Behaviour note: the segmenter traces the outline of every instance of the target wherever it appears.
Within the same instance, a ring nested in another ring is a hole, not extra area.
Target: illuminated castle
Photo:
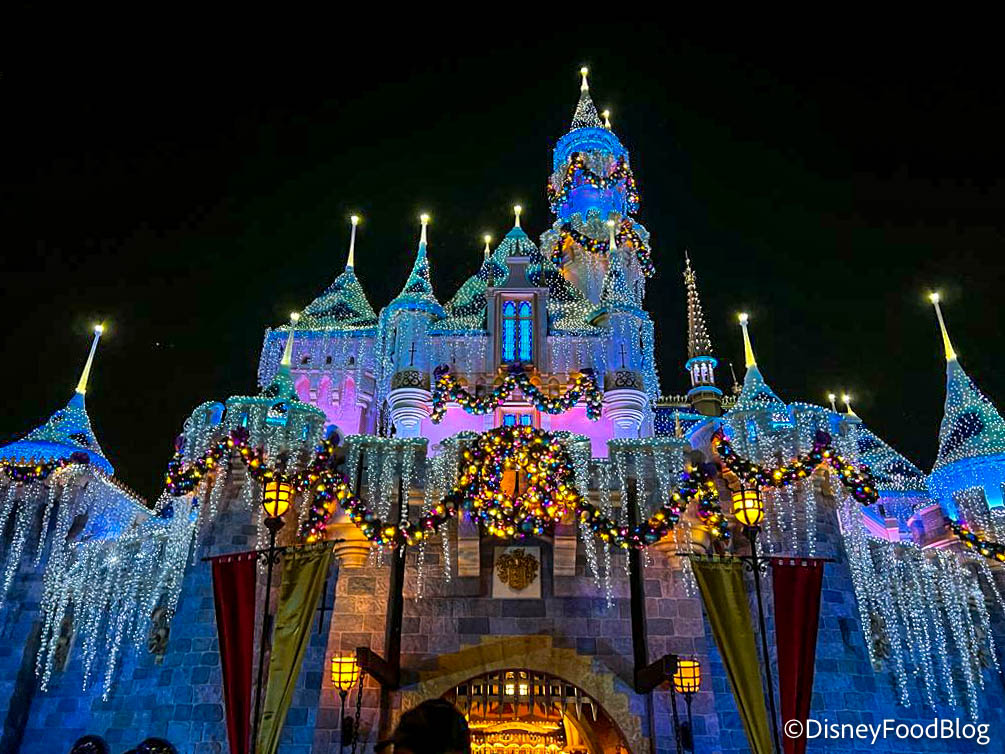
[[[11,651],[0,656],[4,751],[64,752],[83,734],[101,735],[118,752],[156,735],[186,752],[228,751],[211,573],[200,558],[264,547],[268,540],[261,503],[263,465],[299,480],[278,543],[289,548],[330,540],[336,557],[313,622],[280,741],[282,753],[338,751],[343,719],[330,664],[363,648],[398,672],[382,679],[373,660],[359,696],[359,741],[366,752],[387,735],[401,711],[428,697],[446,697],[468,714],[477,752],[675,752],[673,718],[666,692],[641,688],[639,666],[668,654],[700,659],[704,680],[693,704],[695,751],[744,752],[748,742],[696,589],[688,553],[738,554],[743,548],[734,517],[712,504],[733,492],[721,462],[702,505],[671,505],[726,435],[737,453],[764,469],[811,452],[826,436],[834,453],[870,467],[880,498],[864,506],[840,466],[818,465],[790,483],[764,487],[764,548],[771,554],[828,557],[812,713],[852,724],[873,720],[930,721],[935,713],[1002,723],[998,681],[1004,522],[999,518],[1005,469],[1003,418],[960,368],[935,301],[948,361],[947,399],[937,463],[929,477],[870,430],[852,410],[784,400],[771,389],[756,360],[749,318],[739,318],[746,370],[739,390],[724,394],[691,260],[683,268],[687,350],[685,395],[664,397],[656,369],[654,324],[644,307],[647,281],[657,273],[628,151],[593,104],[584,69],[571,128],[555,145],[546,195],[555,220],[534,242],[515,207],[514,226],[495,247],[487,237],[478,268],[445,303],[433,291],[429,268],[436,263],[435,225],[423,214],[414,262],[400,293],[377,312],[355,272],[357,217],[352,217],[346,269],[289,323],[266,331],[258,371],[259,393],[203,402],[184,423],[162,495],[149,506],[115,480],[83,406],[98,333],[71,404],[23,439],[0,450],[0,514],[4,525],[0,627]],[[542,439],[491,480],[493,494],[476,503],[464,493],[481,473],[471,459],[522,437]],[[528,461],[565,459],[556,483]],[[970,741],[949,741],[927,751],[971,751]],[[879,741],[873,751],[899,750],[895,741]]]

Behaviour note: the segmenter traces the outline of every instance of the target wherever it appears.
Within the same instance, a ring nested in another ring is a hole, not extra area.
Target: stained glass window
[[[528,363],[532,361],[533,347],[533,307],[529,301],[507,301],[503,304],[502,313],[502,362],[507,363]]]

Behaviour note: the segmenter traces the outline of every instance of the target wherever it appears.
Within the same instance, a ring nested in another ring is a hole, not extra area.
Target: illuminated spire
[[[851,396],[845,392],[842,396],[842,401],[845,405],[846,409],[846,416],[852,418],[859,418],[852,408],[851,405]]]
[[[491,251],[490,244],[492,239],[490,234],[485,234],[483,237],[484,245],[485,243],[483,254],[484,252],[484,260],[488,261],[491,255]]]
[[[836,401],[837,397],[835,393],[832,392],[827,395],[830,405],[831,411],[837,414]]]
[[[350,216],[351,226],[350,244],[346,267],[347,270],[354,268],[354,255],[357,225],[360,219],[357,215]]]
[[[748,330],[748,324],[749,316],[745,313],[740,313],[738,318],[742,331],[744,345],[745,361],[745,367],[749,369],[757,366]]]
[[[600,119],[596,108],[590,96],[587,77],[589,71],[585,66],[580,69],[581,79],[580,95],[574,115],[571,128],[573,130],[580,128],[603,128],[603,123]]]
[[[696,277],[690,263],[689,255],[685,251],[685,263],[684,280],[686,289],[688,326],[688,355],[689,359],[701,356],[710,356],[713,351],[712,346],[705,323],[696,281]]]
[[[93,330],[94,334],[89,353],[79,380],[77,385],[76,392],[81,395],[85,394],[98,343],[103,332],[103,324],[96,324]]]
[[[610,113],[610,109],[605,109],[601,114],[603,118],[604,126],[607,130],[611,130]]]
[[[521,228],[521,222],[522,206],[518,204],[519,205],[514,205],[513,210],[515,219],[514,228]]]
[[[420,242],[419,254],[425,254],[425,248],[428,242],[427,239],[427,227],[431,217],[426,213],[422,213],[420,216],[421,231],[420,232]]]
[[[947,362],[955,361],[957,357],[956,353],[951,343],[940,306],[940,295],[936,292],[929,293],[929,300],[934,306],[942,337]]]
[[[293,311],[290,315],[290,324],[289,331],[280,364],[280,367],[290,368],[292,361],[292,356],[295,328],[296,324],[300,318],[300,314]]]

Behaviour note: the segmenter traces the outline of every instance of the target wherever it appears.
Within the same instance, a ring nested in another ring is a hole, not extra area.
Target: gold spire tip
[[[581,91],[585,92],[589,89],[587,76],[589,72],[588,67],[584,66],[580,70],[580,74],[582,78],[581,87]]]
[[[513,206],[513,210],[515,217],[515,227],[520,227],[520,222],[522,210],[522,206],[518,204]]]
[[[290,313],[290,321],[294,324],[298,322],[300,318],[300,314],[295,311]]]
[[[938,304],[940,301],[940,293],[932,291],[934,292],[929,292],[928,296],[930,303],[934,304]]]
[[[739,324],[742,326],[747,326],[749,319],[749,315],[746,313],[739,313],[738,318]]]
[[[93,331],[95,335],[99,335],[103,334],[104,330],[104,325],[101,323],[99,323],[94,325]]]
[[[350,216],[350,221],[353,226],[355,226],[359,224],[360,218],[359,216],[355,214]]]

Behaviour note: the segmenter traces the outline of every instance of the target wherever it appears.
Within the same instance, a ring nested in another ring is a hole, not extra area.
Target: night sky
[[[663,392],[683,393],[686,340],[681,268],[685,248],[693,256],[714,347],[742,375],[742,347],[735,314],[746,309],[761,372],[782,399],[824,403],[828,390],[852,392],[856,410],[871,428],[927,471],[934,457],[944,397],[944,359],[926,289],[938,287],[960,362],[988,395],[1005,407],[1001,349],[1005,188],[1002,126],[1005,109],[997,47],[976,39],[881,33],[771,39],[761,34],[682,38],[671,30],[617,23],[605,34],[525,19],[521,29],[361,31],[332,26],[325,44],[289,44],[293,58],[259,35],[230,51],[220,40],[141,39],[126,50],[93,38],[79,50],[57,47],[14,59],[0,75],[3,102],[0,225],[4,265],[1,441],[10,442],[71,398],[95,320],[108,323],[86,398],[96,433],[122,481],[153,498],[184,418],[202,401],[253,392],[263,330],[310,302],[344,267],[350,211],[363,214],[355,268],[376,310],[401,290],[415,251],[420,210],[431,212],[430,255],[435,291],[444,302],[479,264],[483,232],[500,237],[511,225],[510,205],[524,204],[524,226],[534,239],[551,223],[544,192],[554,143],[568,128],[578,94],[578,67],[589,64],[594,101],[612,110],[614,129],[629,150],[643,200],[638,218],[651,232],[657,276],[649,285],[647,305],[656,323]],[[729,387],[728,365],[718,375]]]

